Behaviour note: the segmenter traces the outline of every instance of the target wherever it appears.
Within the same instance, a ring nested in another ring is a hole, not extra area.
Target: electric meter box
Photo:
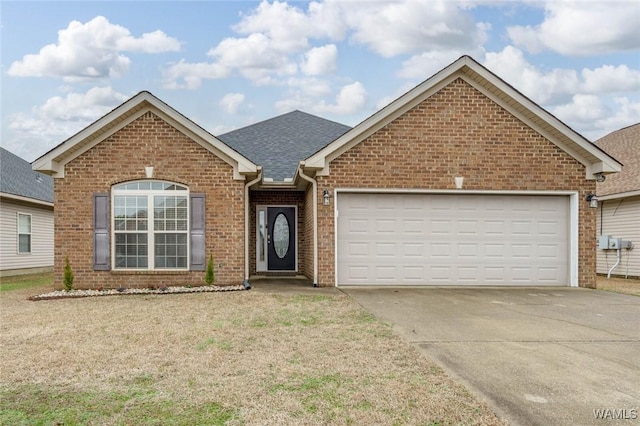
[[[609,249],[609,239],[612,237],[608,235],[600,235],[598,238],[598,249],[604,250]]]
[[[622,239],[620,238],[610,238],[609,241],[609,249],[614,249],[618,250],[622,248]]]

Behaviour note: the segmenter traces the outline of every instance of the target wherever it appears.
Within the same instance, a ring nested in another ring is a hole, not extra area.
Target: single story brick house
[[[79,287],[145,287],[151,285],[202,284],[207,259],[213,255],[218,285],[248,284],[254,275],[304,275],[317,286],[372,285],[504,285],[595,286],[596,270],[596,212],[585,199],[596,191],[597,176],[621,171],[620,163],[468,56],[462,57],[353,128],[297,111],[215,137],[148,92],[143,91],[35,161],[32,167],[55,177],[55,281],[61,287],[64,259],[68,256]]]
[[[624,166],[621,172],[611,176],[604,181],[597,183],[597,195],[599,202],[597,217],[597,235],[606,236],[630,242],[632,246],[626,245],[619,250],[598,248],[597,253],[597,272],[601,274],[640,278],[640,122],[613,132],[597,140],[595,144],[623,162]]]
[[[0,273],[2,277],[52,271],[54,263],[54,235],[53,178],[33,170],[30,163],[0,146]]]

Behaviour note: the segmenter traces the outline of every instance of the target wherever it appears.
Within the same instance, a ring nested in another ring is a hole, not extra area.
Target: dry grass
[[[629,279],[614,277],[608,279],[606,276],[597,276],[597,288],[600,290],[610,291],[614,292],[640,296],[640,279],[628,278]]]
[[[0,424],[241,424],[252,425],[277,424],[421,424],[501,424],[494,414],[460,385],[444,374],[442,370],[392,333],[390,326],[378,321],[345,295],[305,295],[246,292],[140,296],[123,296],[31,302],[25,298],[39,292],[35,288],[0,292],[1,316]]]

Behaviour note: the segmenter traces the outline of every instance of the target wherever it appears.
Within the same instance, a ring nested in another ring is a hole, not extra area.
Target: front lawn
[[[395,335],[390,326],[375,319],[346,295],[294,294],[273,294],[250,291],[169,295],[122,296],[28,302],[26,297],[51,290],[50,280],[41,287],[29,285],[0,293],[0,356],[4,363],[0,372],[0,424],[164,425],[365,424],[394,425],[501,424],[493,413],[418,351]],[[11,283],[4,280],[1,285],[4,291]]]

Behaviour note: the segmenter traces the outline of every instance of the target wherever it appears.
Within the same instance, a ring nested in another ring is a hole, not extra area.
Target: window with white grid
[[[115,269],[188,269],[188,207],[189,193],[187,187],[175,183],[159,181],[138,181],[115,185],[112,192],[113,202],[113,263]]]

